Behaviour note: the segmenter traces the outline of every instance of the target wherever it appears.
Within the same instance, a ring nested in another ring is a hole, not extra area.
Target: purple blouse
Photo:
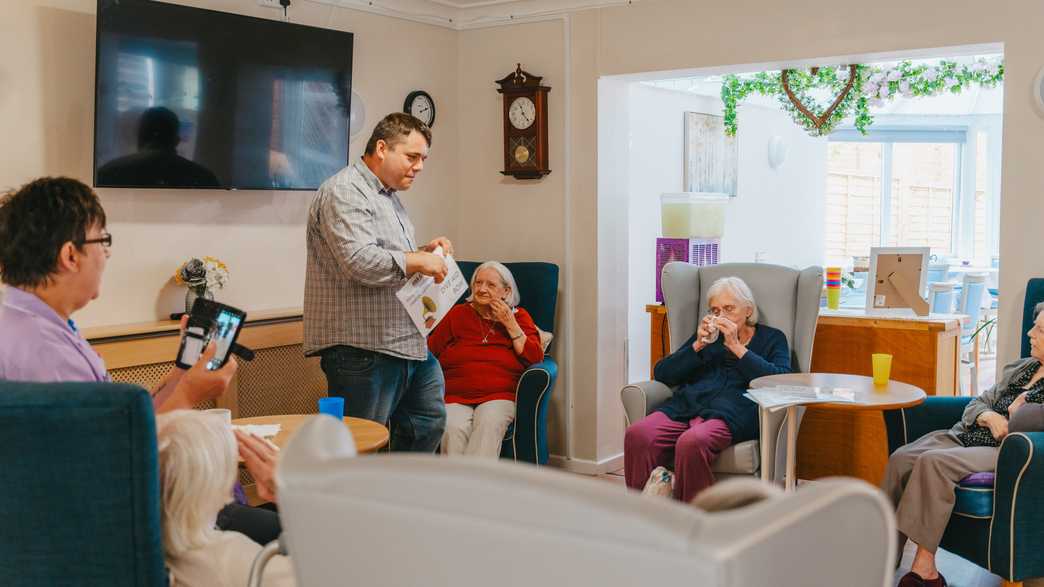
[[[0,380],[39,382],[94,382],[111,381],[101,358],[80,334],[71,320],[64,320],[49,306],[35,295],[15,287],[8,286],[3,289],[0,307]]]

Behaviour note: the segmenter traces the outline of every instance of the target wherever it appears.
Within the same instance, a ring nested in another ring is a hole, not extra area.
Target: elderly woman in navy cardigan
[[[655,467],[673,465],[675,473],[674,498],[687,502],[715,481],[710,467],[721,451],[730,445],[755,438],[757,433],[757,406],[744,396],[751,381],[762,376],[791,372],[790,352],[785,335],[778,329],[759,324],[756,304],[749,287],[738,277],[726,277],[716,281],[708,291],[708,314],[700,323],[696,333],[675,352],[661,360],[654,369],[654,379],[675,388],[672,396],[656,411],[628,427],[625,438],[625,475],[628,488],[641,489]]]

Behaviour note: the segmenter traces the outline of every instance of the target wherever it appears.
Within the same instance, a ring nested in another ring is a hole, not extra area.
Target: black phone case
[[[239,323],[235,330],[230,341],[229,349],[218,368],[224,367],[232,353],[231,349],[236,344],[238,337],[246,318],[246,313],[240,309],[205,298],[197,298],[194,303],[187,323],[186,330],[196,327],[202,327],[205,335],[200,336],[187,331],[182,337],[179,345],[179,349],[175,361],[176,366],[183,369],[189,369],[193,366],[185,363],[183,359],[187,338],[205,339],[210,335],[210,331],[215,325],[215,319],[224,310],[236,315],[239,319]]]

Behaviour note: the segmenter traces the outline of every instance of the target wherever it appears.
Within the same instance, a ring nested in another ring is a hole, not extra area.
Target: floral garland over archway
[[[869,109],[897,97],[932,96],[947,92],[957,95],[974,84],[989,88],[994,87],[1003,80],[1004,66],[1002,61],[978,61],[969,65],[944,60],[933,64],[901,62],[891,67],[854,65],[855,78],[849,89],[849,76],[853,66],[813,68],[809,70],[787,70],[786,83],[794,99],[789,96],[781,72],[762,72],[745,76],[726,75],[721,86],[721,98],[724,104],[724,122],[726,135],[734,136],[738,127],[736,112],[737,104],[753,93],[777,97],[783,110],[812,136],[826,136],[848,115],[854,115],[854,127],[865,135],[873,120]],[[811,95],[813,89],[825,89],[835,97],[838,105],[830,112],[827,107],[816,105]]]

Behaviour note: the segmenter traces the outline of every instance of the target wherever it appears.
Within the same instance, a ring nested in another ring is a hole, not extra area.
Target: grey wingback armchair
[[[737,263],[703,267],[676,262],[665,265],[662,274],[662,285],[673,352],[695,332],[699,320],[707,311],[706,295],[711,285],[719,278],[733,276],[743,279],[751,289],[760,315],[759,322],[781,330],[785,334],[792,353],[791,364],[795,371],[809,372],[823,280],[823,268],[814,266],[799,270],[777,265]],[[759,429],[770,431],[769,437],[759,439],[768,443],[766,454],[775,455],[773,462],[761,463],[759,440],[746,441],[729,447],[722,452],[712,468],[718,477],[761,475],[766,478],[779,481],[784,471],[785,451],[775,449],[784,446],[780,436],[785,418],[785,410],[770,414],[768,422],[761,422]],[[654,411],[672,395],[672,389],[656,380],[629,384],[622,389],[621,395],[628,426]],[[799,408],[798,423],[805,412]]]

